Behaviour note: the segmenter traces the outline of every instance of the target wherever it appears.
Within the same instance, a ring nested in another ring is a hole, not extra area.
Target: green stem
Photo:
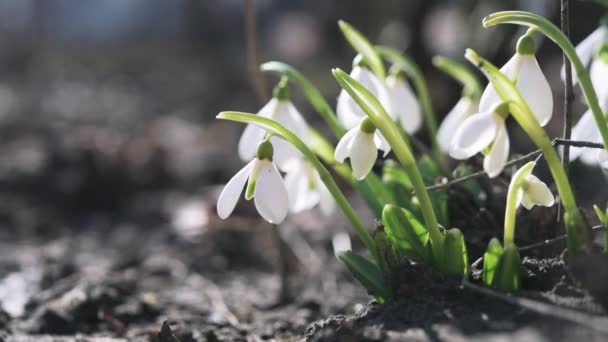
[[[307,147],[305,143],[294,134],[275,121],[270,119],[264,118],[254,114],[239,112],[222,112],[216,117],[219,119],[258,125],[268,132],[277,136],[289,142],[300,151],[303,155],[316,169],[321,179],[340,207],[343,211],[346,217],[348,218],[360,239],[377,260],[377,252],[374,240],[361,221],[355,211],[350,204],[333,179],[331,175],[316,155]]]
[[[516,216],[518,205],[518,193],[521,188],[523,183],[534,167],[536,162],[529,162],[521,167],[513,177],[510,184],[507,196],[507,202],[505,211],[504,230],[503,244],[506,246],[510,243],[514,243],[515,229]]]
[[[433,207],[422,177],[416,165],[416,162],[408,146],[402,137],[396,125],[377,99],[362,85],[340,69],[334,69],[332,72],[339,83],[351,96],[372,121],[374,125],[378,128],[389,143],[392,149],[395,154],[410,178],[414,190],[419,200],[421,209],[429,234],[434,255],[437,260],[441,260],[443,242],[444,238],[440,231]]]
[[[482,88],[480,82],[473,72],[462,64],[442,56],[435,56],[432,61],[433,65],[460,83],[463,87],[463,95],[468,97],[476,101],[480,99],[482,92]]]
[[[376,46],[376,49],[381,57],[389,61],[396,67],[404,71],[412,80],[422,108],[425,115],[425,123],[433,151],[435,155],[435,159],[441,164],[445,164],[445,156],[440,149],[437,137],[437,133],[438,127],[428,87],[422,72],[412,59],[395,49],[390,47]]]
[[[356,51],[363,56],[364,59],[374,73],[380,80],[384,81],[386,74],[382,60],[374,47],[367,38],[352,26],[341,19],[338,24],[340,29],[347,40],[354,49]]]
[[[483,27],[490,27],[499,24],[507,23],[523,25],[535,28],[549,38],[559,46],[567,57],[572,65],[576,74],[583,93],[587,103],[593,114],[596,124],[598,127],[605,147],[608,149],[608,126],[606,120],[608,119],[602,112],[596,93],[594,89],[588,72],[584,65],[578,56],[574,47],[572,44],[559,28],[546,19],[535,14],[523,11],[505,11],[492,14],[483,19]]]
[[[542,151],[554,180],[564,207],[565,225],[568,236],[568,248],[571,254],[575,254],[590,247],[590,242],[586,226],[578,209],[572,189],[558,155],[551,141],[544,130],[540,125],[513,82],[510,80],[488,61],[480,57],[473,50],[467,49],[465,57],[484,72],[486,76],[502,100],[509,103],[509,110],[514,118],[526,133]]]

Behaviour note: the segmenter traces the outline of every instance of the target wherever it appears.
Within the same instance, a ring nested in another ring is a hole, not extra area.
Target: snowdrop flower
[[[604,44],[608,43],[608,17],[605,17],[600,24],[600,26],[576,46],[576,51],[582,63],[585,65],[593,64],[594,57],[599,48]],[[572,72],[572,78],[573,84],[577,84],[578,80],[576,73]],[[561,78],[565,80],[565,66],[562,66],[561,71]]]
[[[475,113],[478,112],[478,101],[475,100],[468,96],[463,96],[446,116],[442,122],[438,130],[437,137],[440,148],[445,152],[449,151],[452,139],[456,131],[466,118]]]
[[[591,80],[598,97],[602,111],[604,112],[608,110],[608,43],[598,51],[598,57],[592,63],[590,71]],[[577,123],[572,129],[572,140],[581,140],[600,143],[602,142],[602,138],[592,113],[589,108],[581,117]],[[595,150],[587,148],[580,148],[570,147],[570,158],[573,160],[579,158],[584,163],[588,165],[597,165],[598,161],[596,157]]]
[[[286,187],[281,176],[272,160],[273,156],[273,144],[268,140],[263,140],[257,148],[256,157],[235,175],[226,185],[219,196],[217,204],[217,210],[219,218],[226,219],[233,211],[246,183],[245,199],[249,200],[253,197],[255,206],[260,215],[267,221],[274,224],[279,224],[285,219],[288,209],[288,195]]]
[[[302,116],[289,99],[286,81],[282,81],[275,87],[273,98],[256,114],[262,117],[268,118],[276,121],[295,134],[305,143],[309,143],[311,139],[308,129],[308,126]],[[265,138],[266,134],[265,130],[253,124],[248,124],[240,138],[238,145],[238,151],[240,158],[244,161],[248,161],[255,157],[258,144]],[[275,148],[275,162],[278,167],[283,170],[287,167],[289,163],[300,158],[300,154],[297,149],[287,142],[277,137],[272,137],[271,140]]]
[[[386,79],[386,85],[388,90],[391,103],[390,107],[393,119],[400,122],[405,131],[409,134],[413,134],[419,130],[422,124],[422,115],[421,108],[416,97],[407,82],[402,71],[389,75]]]
[[[551,118],[553,109],[553,99],[551,89],[547,80],[539,66],[534,54],[535,47],[535,43],[532,37],[526,34],[519,39],[517,46],[517,53],[499,70],[516,83],[516,86],[534,114],[541,126],[545,126]],[[496,105],[502,101],[492,85],[488,84],[481,97],[479,108],[482,113],[490,110]]]
[[[518,182],[512,181],[510,185],[509,192],[513,191],[512,187],[519,186],[517,190],[517,204],[523,205],[526,209],[530,210],[536,205],[549,207],[554,204],[554,197],[547,185],[535,176],[531,174],[532,169],[528,168],[522,167],[513,175],[512,180],[516,180],[523,176],[523,180],[518,184]],[[524,175],[519,175],[523,172],[530,174]]]
[[[597,161],[605,177],[608,178],[608,152],[604,149],[600,149],[597,153]]]
[[[380,102],[389,114],[392,112],[391,107],[391,99],[386,85],[373,74],[373,72],[363,65],[360,58],[356,58],[350,76],[360,83],[374,95]],[[348,94],[346,90],[342,89],[338,97],[336,110],[338,119],[347,130],[349,130],[358,125],[366,116],[366,115],[353,98]]]
[[[327,216],[331,214],[335,208],[336,203],[333,197],[320,178],[318,173],[311,163],[304,159],[299,159],[297,162],[291,163],[286,171],[285,182],[289,199],[289,208],[291,212],[296,213],[301,211],[310,209],[319,204],[322,213]]]
[[[508,107],[506,103],[502,103],[491,110],[474,114],[467,118],[459,127],[454,134],[449,151],[450,156],[456,159],[467,159],[479,152],[485,154],[483,166],[488,176],[492,178],[498,176],[504,168],[509,154],[509,139],[505,124],[505,121],[508,115]]]
[[[372,169],[377,157],[377,149],[384,151],[385,157],[391,149],[389,144],[376,128],[369,118],[365,117],[359,125],[349,130],[341,139],[335,149],[335,160],[342,163],[346,158],[350,158],[354,178],[358,180],[364,179]]]

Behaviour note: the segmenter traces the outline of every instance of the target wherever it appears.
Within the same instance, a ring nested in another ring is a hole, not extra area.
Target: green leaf
[[[368,39],[352,26],[348,23],[342,20],[339,21],[339,26],[343,34],[347,40],[354,49],[356,51],[363,56],[364,61],[368,64],[374,73],[383,81],[386,75],[383,63],[374,46],[370,43]]]
[[[379,301],[387,298],[388,293],[381,270],[374,264],[363,257],[356,254],[351,251],[345,251],[338,254],[338,258],[345,263],[347,267],[353,275],[368,291],[372,295],[380,299]]]
[[[406,172],[393,160],[388,159],[384,164],[382,176],[382,181],[386,188],[390,190],[394,199],[392,203],[402,207],[410,208],[413,194],[413,187]]]
[[[328,125],[338,139],[339,139],[347,132],[338,121],[336,115],[331,107],[317,87],[300,72],[291,66],[281,62],[271,61],[261,65],[260,68],[263,72],[270,72],[282,76],[286,76],[293,82],[298,85],[311,105],[315,109]]]
[[[444,243],[444,251],[442,263],[438,265],[439,269],[446,273],[458,275],[458,274],[466,276],[469,272],[469,265],[467,249],[463,234],[458,228],[452,228],[446,232]]]
[[[521,260],[518,249],[512,242],[505,247],[495,272],[493,282],[493,286],[497,289],[506,292],[513,292],[518,290],[521,286]]]
[[[488,248],[484,255],[483,274],[482,279],[484,284],[489,287],[492,287],[496,270],[499,262],[503,253],[503,248],[501,244],[498,239],[494,238],[489,241]]]
[[[382,218],[384,225],[386,234],[394,247],[401,255],[419,258],[428,263],[430,257],[427,246],[429,238],[429,232],[417,219],[412,213],[405,209],[390,204],[385,206],[382,214]]]

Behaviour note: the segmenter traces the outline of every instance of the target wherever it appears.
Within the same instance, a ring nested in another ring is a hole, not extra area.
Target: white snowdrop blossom
[[[403,76],[398,73],[389,75],[386,79],[386,84],[389,94],[391,102],[390,107],[393,119],[400,122],[405,131],[409,134],[413,134],[419,130],[422,124],[422,113],[420,105],[412,90]]]
[[[377,158],[377,150],[383,150],[385,157],[390,151],[391,147],[385,139],[375,127],[369,118],[364,118],[359,125],[349,130],[338,143],[335,150],[335,160],[342,163],[346,158],[350,158],[353,175],[357,180],[361,180],[365,178],[372,169]]]
[[[225,219],[231,215],[241,195],[246,183],[247,187],[245,197],[248,201],[253,198],[256,209],[263,218],[270,223],[277,224],[281,223],[286,217],[288,210],[288,195],[286,187],[280,174],[272,160],[273,150],[272,144],[267,139],[258,145],[257,156],[235,175],[231,178],[222,191],[218,199],[217,206],[217,213],[220,218]]]
[[[517,45],[517,53],[499,70],[505,75],[516,83],[517,88],[537,119],[541,126],[545,126],[551,118],[553,109],[553,98],[551,88],[538,63],[534,54],[535,44],[532,37],[526,35],[521,37]],[[490,110],[502,101],[492,85],[488,84],[483,93],[480,101],[479,108],[482,113]]]
[[[584,39],[576,46],[576,50],[577,54],[584,65],[593,65],[594,58],[596,53],[600,47],[604,44],[608,43],[608,23],[603,23],[588,36]],[[577,84],[578,80],[576,73],[572,72],[572,78],[573,84]],[[565,80],[565,68],[566,67],[562,66],[561,71],[561,78]]]
[[[549,207],[553,205],[555,201],[552,193],[546,184],[535,176],[531,174],[532,169],[529,169],[522,167],[513,175],[512,180],[520,179],[523,176],[521,183],[512,181],[510,185],[509,192],[513,191],[512,187],[519,186],[517,190],[517,204],[522,206],[529,210],[533,208],[536,205]],[[528,173],[527,175],[520,175],[521,172]]]
[[[309,161],[300,158],[297,162],[291,163],[286,171],[285,182],[289,199],[289,208],[291,212],[295,213],[310,209],[319,204],[322,213],[327,216],[331,214],[335,208],[336,203],[333,197],[325,185],[321,180],[319,174]]]
[[[483,167],[489,177],[493,178],[499,175],[503,170],[508,158],[510,146],[508,133],[505,124],[505,120],[508,114],[508,109],[507,105],[503,103],[496,106],[490,111],[476,113],[465,119],[455,132],[450,144],[449,155],[458,160],[467,159],[480,152],[485,154]]]
[[[391,106],[392,102],[386,85],[374,75],[372,71],[363,66],[355,65],[350,74],[351,77],[360,83],[378,99],[386,111],[391,115],[392,111]],[[348,94],[346,90],[342,89],[338,97],[336,110],[338,119],[347,130],[349,130],[358,125],[366,116],[366,115],[353,98]]]
[[[279,89],[279,95],[272,98],[257,114],[262,117],[274,120],[279,123],[292,132],[307,144],[311,142],[311,138],[308,126],[300,112],[295,107],[285,94],[286,89]],[[258,144],[265,138],[266,132],[265,130],[253,124],[248,124],[240,138],[238,145],[238,149],[239,157],[244,161],[250,161],[255,155]],[[289,163],[302,157],[297,149],[287,142],[277,137],[272,137],[271,140],[275,148],[274,156],[274,160],[277,166],[283,171]]]
[[[592,63],[590,71],[591,80],[599,101],[601,110],[605,113],[608,109],[608,44],[601,49],[606,51],[603,58],[596,58]],[[603,141],[598,127],[596,123],[591,109],[588,109],[581,117],[577,123],[573,128],[572,133],[572,139],[600,143]],[[579,158],[584,163],[592,166],[598,164],[598,160],[594,149],[586,148],[570,147],[570,158],[573,160]]]
[[[466,118],[473,114],[478,112],[478,102],[467,96],[463,96],[450,111],[443,120],[438,130],[437,137],[440,148],[445,152],[449,151],[452,139],[456,131]]]

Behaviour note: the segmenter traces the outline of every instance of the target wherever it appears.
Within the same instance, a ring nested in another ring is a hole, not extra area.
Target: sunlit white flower
[[[577,54],[584,65],[589,65],[594,59],[597,51],[603,44],[608,43],[608,23],[602,23],[599,27],[583,40],[576,46],[576,50]],[[579,81],[576,75],[573,71],[572,76],[573,84],[575,84]],[[565,79],[565,67],[562,65],[561,74],[562,79]]]
[[[393,119],[399,121],[404,129],[408,134],[412,134],[418,131],[422,124],[422,115],[421,108],[416,97],[404,77],[399,74],[391,74],[386,79],[386,84],[389,94],[391,102],[390,108],[391,112],[389,112]]]
[[[546,125],[552,116],[553,106],[553,98],[551,88],[536,59],[534,53],[534,42],[532,38],[526,35],[519,39],[516,54],[499,70],[510,79],[516,82],[516,86],[534,114],[541,126]],[[488,84],[481,97],[479,109],[482,113],[490,110],[496,105],[502,101],[492,85]]]
[[[605,177],[608,178],[608,152],[604,149],[600,149],[597,153],[597,161]]]
[[[350,158],[354,178],[358,180],[364,179],[372,169],[377,157],[377,150],[383,150],[385,157],[390,151],[390,146],[373,124],[370,119],[365,118],[355,127],[350,129],[341,139],[335,149],[335,160],[342,163],[346,158]]]
[[[257,149],[257,156],[235,175],[226,185],[218,198],[217,207],[218,216],[223,219],[227,218],[232,213],[245,186],[247,183],[247,188],[245,196],[246,200],[254,199],[255,206],[260,215],[267,221],[274,224],[280,224],[285,218],[288,211],[288,195],[286,187],[280,174],[272,160],[273,151],[272,144],[268,141],[263,141]]]
[[[344,232],[340,232],[335,234],[332,238],[332,244],[335,256],[336,255],[338,255],[343,252],[350,251],[352,250],[352,246],[350,237],[348,233]]]
[[[439,127],[437,137],[440,148],[445,152],[449,152],[451,141],[456,131],[466,118],[473,114],[478,112],[478,102],[467,96],[463,96],[450,111],[446,116]]]
[[[377,98],[389,114],[392,112],[391,107],[391,98],[385,84],[374,75],[372,71],[365,67],[355,64],[350,74],[351,77],[360,83]],[[367,116],[352,97],[348,94],[346,90],[342,89],[338,97],[336,110],[338,119],[347,130],[356,126]]]
[[[590,76],[600,104],[601,110],[604,112],[608,110],[608,61],[601,58],[596,58],[592,63],[590,71]],[[572,133],[572,139],[599,143],[602,142],[601,134],[593,116],[591,109],[588,109],[581,117],[577,123],[573,128]],[[596,151],[589,148],[582,148],[570,147],[570,158],[573,160],[579,158],[584,163],[588,165],[597,165]]]
[[[319,175],[315,168],[307,160],[301,159],[296,162],[291,163],[286,171],[285,182],[289,198],[289,208],[291,212],[295,213],[312,208],[318,204],[323,214],[328,215],[332,213],[335,208],[336,203],[332,195],[321,180]]]
[[[509,192],[513,191],[512,187],[519,186],[517,190],[517,202],[529,210],[533,208],[536,205],[548,207],[554,205],[554,197],[547,185],[535,176],[531,174],[533,168],[521,167],[513,176],[510,185]],[[520,179],[523,176],[521,183],[517,184],[516,180]]]
[[[311,139],[308,129],[308,126],[300,113],[286,96],[282,95],[273,97],[257,114],[262,117],[268,118],[276,121],[292,132],[306,143],[310,143]],[[244,161],[249,161],[255,156],[257,146],[264,138],[266,134],[265,130],[253,124],[248,124],[239,140],[238,147],[238,151],[240,158]],[[271,140],[275,148],[274,156],[274,160],[277,166],[283,170],[291,162],[301,157],[299,151],[287,142],[277,137],[273,137]]]
[[[508,133],[506,129],[505,122],[508,112],[506,105],[501,104],[489,111],[474,114],[467,118],[459,127],[456,131],[451,141],[449,152],[450,156],[456,159],[467,159],[479,152],[483,152],[485,156],[483,164],[484,169],[490,178],[495,177],[499,175],[503,170],[508,158],[510,146]]]

